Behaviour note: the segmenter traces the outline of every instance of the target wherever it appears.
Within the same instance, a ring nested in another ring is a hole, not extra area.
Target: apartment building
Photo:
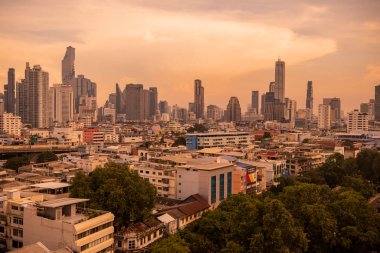
[[[138,172],[140,176],[147,180],[156,187],[157,191],[157,195],[160,197],[165,197],[175,199],[177,199],[177,187],[176,180],[177,170],[167,166],[146,163],[144,164],[134,165],[130,166],[132,170],[134,170]]]
[[[21,117],[13,115],[12,113],[2,113],[4,114],[0,114],[0,132],[6,133],[10,135],[19,136],[21,136],[21,130],[22,126]]]
[[[186,147],[190,150],[207,148],[214,147],[237,146],[244,146],[251,145],[254,140],[254,135],[247,132],[210,132],[208,133],[198,133],[186,134]]]
[[[369,115],[366,113],[362,113],[358,111],[360,110],[355,110],[353,111],[348,113],[347,131],[348,133],[356,131],[368,131],[369,125]]]
[[[33,196],[27,197],[21,197],[21,192],[18,190],[10,190],[5,193],[7,194],[0,197],[0,248],[4,250],[10,250],[20,248],[25,245],[24,240],[25,235],[24,228],[25,225],[24,220],[24,208],[29,204],[43,201],[43,194],[38,194]]]
[[[68,247],[75,252],[91,253],[96,252],[112,252],[112,246],[114,241],[113,237],[114,229],[113,225],[114,215],[109,212],[84,208],[78,206],[83,206],[87,199],[67,198],[58,199],[35,203],[36,204],[24,206],[23,227],[23,239],[24,246],[38,242],[42,243],[51,250],[56,250],[64,247]]]

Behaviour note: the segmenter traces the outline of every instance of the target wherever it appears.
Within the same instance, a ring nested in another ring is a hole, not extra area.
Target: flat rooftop
[[[57,199],[46,201],[37,204],[39,205],[37,206],[51,208],[55,208],[69,205],[86,202],[90,200],[89,199],[73,198],[59,198],[61,199]]]
[[[229,136],[246,135],[251,135],[247,132],[207,132],[205,133],[189,133],[185,135],[188,136],[198,136],[203,137],[220,136]]]
[[[48,182],[44,183],[41,183],[30,185],[35,188],[52,189],[57,189],[71,186],[71,185],[67,183],[55,182]]]

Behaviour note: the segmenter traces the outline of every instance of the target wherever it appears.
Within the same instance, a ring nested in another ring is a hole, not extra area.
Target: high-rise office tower
[[[269,92],[275,92],[275,82],[270,82],[269,87]]]
[[[144,89],[143,92],[143,108],[144,120],[148,120],[150,117],[150,97],[151,93],[150,90],[148,90]]]
[[[159,108],[161,115],[165,113],[165,114],[169,114],[169,105],[167,101],[166,100],[164,101],[160,101],[159,104]]]
[[[53,87],[50,87],[50,120],[51,124],[55,122],[62,124],[66,123],[73,120],[74,109],[74,105],[73,90],[71,84],[54,84]]]
[[[65,55],[63,59],[62,60],[62,82],[65,84],[70,83],[70,82],[74,77],[75,79],[75,69],[74,65],[75,57],[75,48],[74,48],[70,46],[68,47],[67,47]]]
[[[86,96],[88,97],[95,98],[96,100],[97,94],[97,88],[96,83],[87,78],[86,79],[84,75],[78,75],[78,76],[70,80],[70,84],[72,85],[73,91],[75,109],[75,113],[79,113],[79,103],[80,97]]]
[[[335,125],[339,124],[339,123],[341,119],[341,103],[340,98],[324,98],[323,100],[323,104],[326,105],[330,105],[331,111],[331,123]]]
[[[195,115],[197,119],[205,117],[204,116],[204,88],[202,87],[201,80],[197,80],[199,79],[195,80],[194,89],[194,101],[195,111]]]
[[[266,97],[266,93],[264,93],[263,95],[262,93],[261,100],[261,106],[260,111],[263,116],[265,112],[265,105]]]
[[[158,107],[158,91],[156,87],[151,87],[149,88],[150,94],[150,101],[149,108],[150,106],[149,113],[149,117],[152,118],[154,117],[157,111]]]
[[[312,116],[313,112],[313,85],[312,81],[308,81],[307,84],[307,88],[306,105],[306,109],[309,109],[310,113],[310,116]]]
[[[251,108],[255,110],[257,114],[258,112],[259,114],[259,92],[257,91],[252,91],[251,100]]]
[[[4,84],[4,110],[9,113],[15,113],[15,87],[15,69],[13,68],[9,68],[8,73],[8,82],[5,86]]]
[[[332,113],[331,106],[328,104],[320,104],[318,108],[318,128],[322,130],[327,130],[331,129],[331,111]]]
[[[374,102],[375,106],[374,106],[375,108],[375,119],[376,121],[380,121],[380,85],[376,85],[378,86],[375,86],[375,104]]]
[[[287,120],[292,123],[293,127],[295,122],[297,109],[297,104],[296,100],[288,99],[290,98],[285,98],[285,105],[286,111],[285,116],[286,120]]]
[[[116,83],[116,103],[115,107],[116,111],[116,114],[125,114],[126,112],[126,106],[123,92],[122,92],[118,83]]]
[[[207,108],[207,119],[210,119],[216,121],[221,119],[222,117],[222,109],[215,105],[208,105]]]
[[[268,92],[265,94],[264,111],[264,120],[267,121],[281,121],[284,119],[286,107],[285,109],[285,103],[280,102],[279,100],[275,98],[275,93],[273,92]]]
[[[32,69],[29,67],[29,63],[26,63],[25,78],[22,82],[17,85],[17,101],[18,109],[17,111],[21,119],[24,124],[31,124],[32,127],[37,128],[45,128],[49,126],[49,103],[48,105],[49,97],[49,76],[48,72],[43,71],[39,65],[35,65]]]
[[[241,109],[239,101],[237,97],[231,97],[227,106],[226,112],[225,113],[225,117],[226,121],[231,122],[237,122],[241,121]]]
[[[275,99],[277,99],[281,102],[284,102],[285,94],[285,62],[279,59],[275,64],[275,88],[274,92],[275,94]]]
[[[139,121],[143,121],[144,119],[144,96],[143,85],[141,84],[127,84],[124,91],[124,94],[126,106],[126,116],[127,120]]]

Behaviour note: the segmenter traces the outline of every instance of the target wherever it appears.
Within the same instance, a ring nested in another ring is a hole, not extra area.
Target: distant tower
[[[158,91],[156,87],[151,87],[149,88],[150,94],[150,102],[149,107],[150,105],[149,115],[152,119],[154,117],[156,112],[158,108]]]
[[[34,128],[44,128],[49,127],[49,103],[48,105],[49,97],[49,76],[48,72],[42,71],[42,69],[39,65],[35,65],[32,70],[29,66],[29,63],[26,63],[25,75],[25,79],[17,86],[17,96],[18,114],[21,118],[23,123],[29,123]]]
[[[259,112],[259,92],[257,91],[252,91],[251,104],[251,108],[255,110],[258,115]]]
[[[313,115],[313,85],[312,81],[308,81],[307,84],[307,88],[306,105],[306,109],[309,109],[310,113],[310,115]]]
[[[15,69],[13,68],[9,68],[8,73],[8,84],[6,85],[4,85],[4,110],[9,113],[15,113]]]
[[[374,105],[375,109],[375,119],[376,121],[380,121],[380,85],[376,85],[378,86],[375,86],[375,107]]]
[[[64,57],[62,60],[62,83],[65,84],[69,83],[74,77],[75,79],[75,70],[74,66],[75,56],[75,48],[68,46]]]
[[[201,80],[197,80],[199,79],[195,80],[194,89],[194,103],[195,115],[197,119],[205,117],[204,116],[204,88],[201,83]]]
[[[275,99],[277,99],[281,102],[284,102],[285,94],[285,62],[279,59],[275,64]]]
[[[73,120],[74,106],[73,90],[71,84],[54,84],[53,87],[50,87],[50,114],[51,112],[50,119],[50,123],[57,122],[61,124],[68,122]]]
[[[330,105],[320,104],[318,108],[318,128],[322,130],[330,130],[331,128],[331,107]]]
[[[237,122],[241,121],[241,109],[239,101],[237,97],[231,97],[227,106],[226,113],[226,121],[231,122]]]
[[[127,120],[142,121],[144,120],[144,94],[143,85],[141,84],[127,84],[124,93],[126,105],[126,114]]]

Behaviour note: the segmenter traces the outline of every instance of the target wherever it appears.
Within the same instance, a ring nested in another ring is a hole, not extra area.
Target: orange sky
[[[315,109],[324,97],[341,97],[344,111],[358,108],[360,103],[374,97],[374,85],[380,83],[380,0],[334,0],[294,1],[271,0],[190,0],[156,0],[60,1],[30,0],[0,1],[0,84],[6,83],[6,74],[9,67],[15,67],[17,79],[22,78],[26,60],[33,64],[39,64],[50,73],[50,85],[61,81],[61,63],[66,47],[70,45],[76,48],[76,73],[85,75],[98,84],[98,105],[103,105],[109,93],[114,92],[116,81],[123,86],[127,83],[143,83],[145,87],[158,86],[160,100],[168,100],[170,105],[177,104],[184,106],[193,99],[193,79],[201,79],[205,90],[205,103],[218,105],[225,108],[230,96],[237,96],[244,112],[250,100],[251,90],[267,91],[269,82],[274,80],[274,63],[279,56],[286,62],[286,96],[297,100],[299,109],[305,107],[306,80],[313,80]]]

